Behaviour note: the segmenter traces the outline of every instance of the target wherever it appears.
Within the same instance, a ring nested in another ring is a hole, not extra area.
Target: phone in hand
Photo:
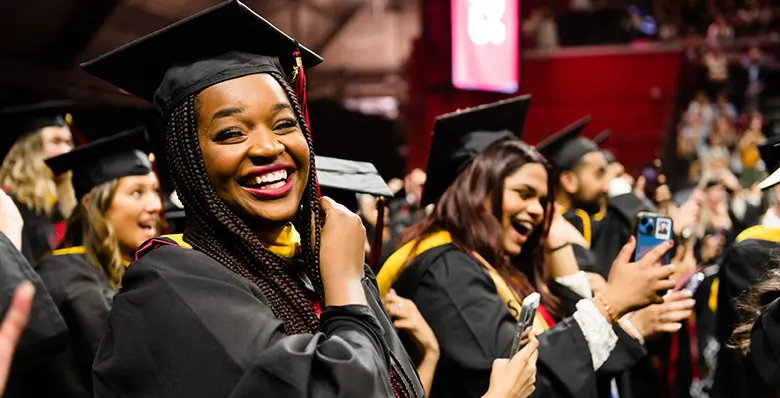
[[[635,227],[636,248],[635,251],[635,260],[639,260],[648,252],[659,245],[668,241],[672,238],[673,224],[673,219],[660,214],[649,212],[640,212],[637,216]],[[670,262],[670,254],[668,251],[661,259],[661,264],[668,265]]]
[[[679,288],[680,291],[684,290],[688,291],[693,295],[700,286],[706,277],[705,273],[701,271],[695,273],[690,277],[686,283]]]
[[[540,301],[540,297],[539,293],[535,292],[527,296],[522,302],[520,316],[517,323],[517,331],[513,341],[512,348],[510,354],[510,358],[514,357],[515,354],[524,347],[528,340],[527,338],[523,339],[525,332],[531,329]]]

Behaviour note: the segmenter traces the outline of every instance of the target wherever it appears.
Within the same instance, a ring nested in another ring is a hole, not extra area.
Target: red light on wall
[[[519,0],[451,0],[452,52],[452,84],[459,89],[490,91],[513,93],[517,91],[519,78],[518,55],[519,49],[518,14]]]

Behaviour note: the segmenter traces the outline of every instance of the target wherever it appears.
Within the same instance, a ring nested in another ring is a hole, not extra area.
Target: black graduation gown
[[[712,397],[717,398],[744,396],[750,396],[754,382],[745,358],[741,353],[726,346],[736,326],[743,321],[734,303],[735,299],[748,289],[760,281],[770,266],[771,253],[778,247],[777,239],[779,234],[772,229],[761,226],[757,226],[743,232],[754,237],[747,239],[738,238],[727,250],[719,269],[718,305],[716,316],[716,337],[722,343],[716,366]]]
[[[648,353],[646,348],[631,336],[621,327],[615,325],[614,330],[618,338],[617,344],[606,361],[597,372],[597,393],[599,398],[610,398],[613,378],[615,380],[621,398],[633,398],[630,381],[626,371],[645,361]],[[576,303],[583,298],[566,287],[551,281],[548,285],[552,294],[560,299],[566,317],[572,316],[576,309]]]
[[[56,247],[58,239],[56,231],[56,227],[57,223],[62,221],[60,215],[56,214],[52,217],[36,213],[24,204],[20,202],[12,195],[10,195],[18,209],[23,219],[24,223],[22,235],[22,253],[30,264],[35,264],[49,254]]]
[[[604,279],[608,279],[612,263],[633,233],[634,220],[639,212],[647,211],[652,212],[658,210],[650,203],[631,193],[610,198],[605,212],[598,215],[588,215],[582,211],[571,209],[563,216],[582,233],[590,247],[586,248],[574,244],[575,257],[581,270],[600,274]],[[650,356],[645,356],[629,368],[622,369],[629,371],[618,375],[616,381],[621,398],[657,397],[662,380]],[[609,385],[602,381],[599,386],[599,395],[609,396]],[[664,343],[652,343],[649,348],[656,353],[664,351]]]
[[[102,343],[93,366],[96,397],[204,397],[394,397],[390,379],[391,361],[411,391],[420,397],[424,395],[421,384],[381,304],[373,274],[367,269],[363,282],[370,306],[326,307],[321,316],[321,333],[285,336],[280,320],[274,316],[259,288],[206,255],[195,250],[172,246],[163,246],[149,251],[130,266],[123,280],[123,287],[114,298],[114,306],[109,317],[109,330]]]
[[[488,389],[493,359],[509,357],[516,328],[516,320],[499,297],[494,283],[481,264],[449,244],[430,249],[416,257],[399,277],[393,287],[402,296],[413,300],[437,337],[441,352],[432,387],[431,397],[481,397]],[[540,346],[535,397],[597,397],[597,376],[593,368],[590,352],[582,332],[574,318],[567,318],[539,336]],[[608,372],[621,371],[644,355],[642,347],[623,333],[619,333],[618,349],[622,354],[611,356],[600,371]],[[402,334],[402,339],[414,358],[419,360],[419,354],[409,336]]]
[[[36,367],[27,383],[24,396],[35,397],[84,397],[92,395],[92,365],[101,340],[108,329],[108,317],[114,292],[103,273],[88,262],[84,254],[55,254],[45,259],[35,267],[69,329],[69,343],[66,350]]]
[[[766,308],[753,326],[747,360],[750,371],[753,389],[748,396],[760,398],[769,397],[780,397],[779,385],[780,387],[780,299],[777,299]]]
[[[0,309],[4,315],[9,308],[13,293],[18,285],[25,280],[32,282],[36,290],[29,320],[17,345],[6,390],[4,397],[31,397],[21,393],[27,376],[36,366],[63,351],[67,344],[67,337],[68,329],[40,278],[27,261],[4,234],[0,233],[0,284],[2,291],[0,298]]]

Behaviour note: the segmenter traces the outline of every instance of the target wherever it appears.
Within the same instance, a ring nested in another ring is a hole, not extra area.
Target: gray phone
[[[531,328],[540,302],[540,297],[539,293],[535,292],[526,297],[522,302],[521,307],[521,313],[517,323],[517,331],[513,341],[510,357],[511,359],[525,345],[522,338],[525,331]]]

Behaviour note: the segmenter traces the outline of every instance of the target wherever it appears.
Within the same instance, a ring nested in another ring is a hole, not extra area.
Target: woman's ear
[[[92,193],[91,192],[84,195],[79,202],[85,211],[89,211],[89,201],[90,203]]]

